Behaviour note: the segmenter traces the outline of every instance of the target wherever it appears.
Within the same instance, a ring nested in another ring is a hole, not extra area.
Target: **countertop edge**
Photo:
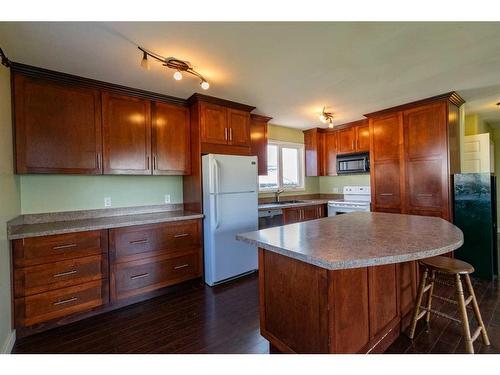
[[[204,214],[195,213],[182,216],[161,218],[149,219],[135,219],[128,222],[121,222],[92,225],[92,224],[78,227],[78,226],[61,229],[38,231],[31,232],[15,233],[15,227],[14,229],[14,233],[7,233],[7,240],[14,240],[32,237],[38,237],[52,235],[98,230],[111,229],[116,228],[159,223],[199,219],[203,218]],[[118,218],[121,216],[116,216],[113,218]],[[28,224],[31,225],[38,225],[36,224]],[[86,220],[92,220],[91,218]]]
[[[406,255],[385,256],[377,258],[356,259],[351,261],[341,261],[333,263],[329,262],[324,262],[318,259],[308,257],[302,254],[289,250],[274,246],[254,240],[238,234],[236,235],[236,239],[263,249],[286,256],[290,258],[294,259],[323,268],[330,270],[339,270],[374,266],[401,263],[423,259],[448,253],[460,247],[463,243],[463,234],[460,241],[451,245],[436,249],[428,250],[424,250],[420,252]]]
[[[315,205],[326,204],[331,200],[325,199],[316,199],[308,201],[306,199],[302,202],[297,203],[277,204],[267,203],[259,204],[258,206],[258,210],[261,211],[270,210],[283,209],[299,207],[303,207]]]

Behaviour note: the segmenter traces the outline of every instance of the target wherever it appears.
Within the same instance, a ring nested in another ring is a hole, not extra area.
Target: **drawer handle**
[[[177,238],[186,237],[190,235],[189,233],[183,233],[179,234],[175,234],[174,237],[175,238]]]
[[[75,247],[78,245],[75,243],[71,244],[70,244],[55,246],[52,248],[55,250],[70,248]]]
[[[65,276],[77,273],[77,270],[75,269],[70,271],[58,273],[53,275],[54,278]]]
[[[148,277],[149,275],[149,273],[145,273],[136,275],[130,277],[131,280],[139,279],[141,278]]]
[[[146,239],[141,239],[132,241],[128,242],[131,244],[141,244],[146,243],[149,241]]]
[[[58,301],[53,303],[54,306],[65,304],[76,301],[77,300],[79,299],[77,297],[73,297],[65,300]]]
[[[393,196],[393,193],[382,193],[379,195],[384,196]]]
[[[434,194],[426,193],[425,193],[416,194],[419,196],[424,197],[432,197],[433,195]]]
[[[182,265],[181,265],[174,267],[174,270],[185,268],[191,266],[188,264],[184,264]]]

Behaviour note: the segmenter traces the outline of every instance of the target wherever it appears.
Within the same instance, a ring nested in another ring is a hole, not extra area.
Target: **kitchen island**
[[[259,247],[259,294],[261,334],[270,342],[272,352],[299,353],[365,353],[382,352],[398,337],[408,320],[416,293],[418,274],[417,260],[448,253],[463,245],[463,234],[457,227],[441,218],[370,212],[358,212],[240,234],[236,238]]]

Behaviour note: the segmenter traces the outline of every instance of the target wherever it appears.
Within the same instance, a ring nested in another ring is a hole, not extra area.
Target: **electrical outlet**
[[[111,197],[105,197],[104,200],[104,207],[111,207],[112,205]]]
[[[339,188],[337,187],[333,187],[332,189],[333,193],[339,193]]]
[[[164,198],[164,202],[167,204],[171,203],[171,199],[170,194],[165,194]]]

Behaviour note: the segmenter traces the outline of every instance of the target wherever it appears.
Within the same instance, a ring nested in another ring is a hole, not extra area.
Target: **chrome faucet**
[[[275,194],[275,202],[280,202],[280,194],[284,192],[286,190],[282,189],[277,189],[274,194]]]

